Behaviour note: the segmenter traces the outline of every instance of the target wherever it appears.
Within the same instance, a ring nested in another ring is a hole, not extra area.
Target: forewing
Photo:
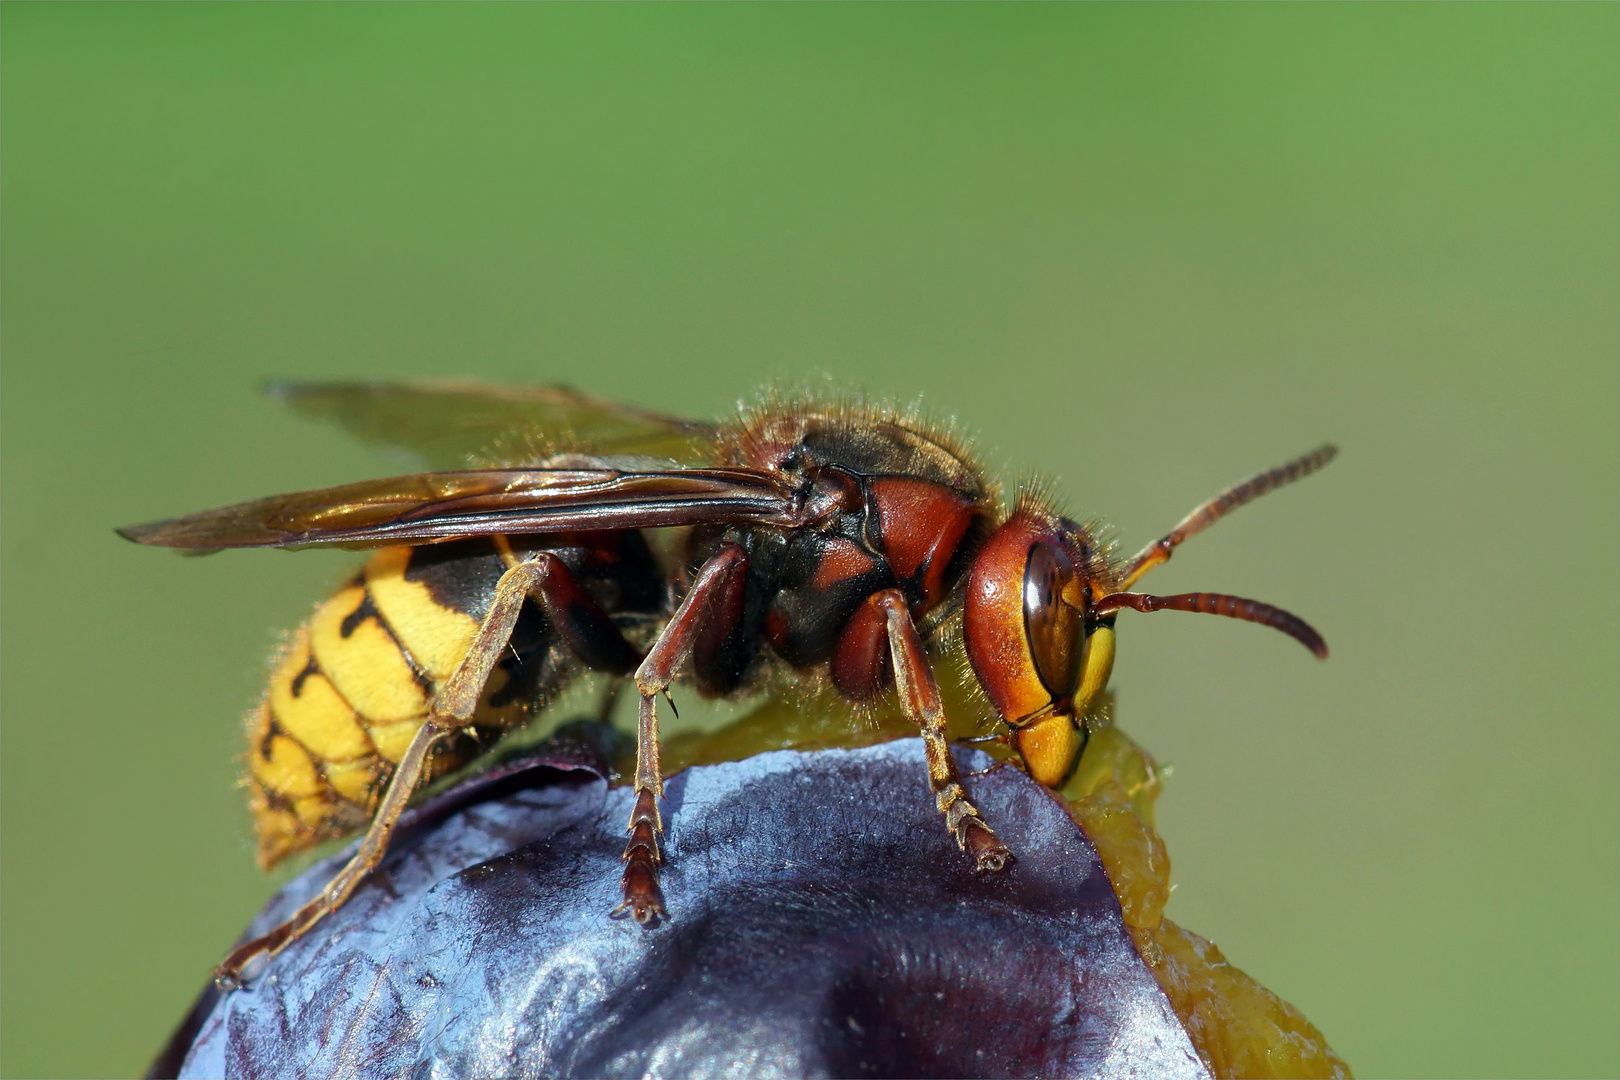
[[[748,469],[693,469],[633,471],[605,467],[576,469],[489,469],[423,473],[258,499],[182,517],[120,529],[119,534],[138,543],[189,549],[331,545],[366,547],[433,542],[471,536],[663,527],[715,523],[766,524],[790,527],[799,523],[801,500],[773,473]]]
[[[610,402],[558,386],[503,386],[468,380],[457,381],[272,383],[267,391],[305,416],[335,422],[368,443],[408,453],[429,468],[459,469],[476,460],[531,461],[556,451],[574,451],[602,456],[632,455],[692,464],[711,462],[717,425],[685,420],[627,405]]]

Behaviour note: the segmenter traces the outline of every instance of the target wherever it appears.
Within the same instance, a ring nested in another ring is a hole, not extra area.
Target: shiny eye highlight
[[[1068,699],[1078,684],[1081,656],[1081,612],[1063,599],[1064,592],[1075,581],[1076,572],[1067,554],[1058,545],[1038,541],[1030,549],[1024,577],[1023,594],[1026,636],[1031,656],[1042,683],[1055,700]]]

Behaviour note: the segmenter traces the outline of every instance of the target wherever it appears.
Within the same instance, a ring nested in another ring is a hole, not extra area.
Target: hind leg
[[[342,905],[366,876],[381,862],[397,822],[424,774],[434,744],[471,721],[489,677],[506,648],[525,600],[533,596],[556,624],[570,626],[563,639],[588,665],[622,674],[636,655],[560,558],[546,551],[505,571],[496,586],[495,597],[466,655],[430,702],[428,714],[397,766],[355,855],[315,898],[270,932],[235,949],[215,970],[215,978],[226,987],[238,983],[243,968],[260,954],[274,955]]]

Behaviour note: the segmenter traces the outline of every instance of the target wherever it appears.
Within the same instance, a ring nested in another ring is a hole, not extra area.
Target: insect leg
[[[636,672],[640,703],[638,718],[637,757],[634,787],[636,798],[628,826],[629,837],[624,853],[623,902],[614,909],[614,915],[627,911],[643,926],[665,912],[656,869],[662,860],[658,841],[663,829],[656,801],[662,793],[656,706],[657,695],[666,692],[677,670],[692,652],[710,596],[729,587],[737,576],[747,574],[747,553],[738,545],[726,543],[703,565],[690,590]]]
[[[272,931],[237,948],[215,969],[215,978],[223,985],[235,985],[245,965],[262,953],[272,956],[309,930],[327,914],[341,906],[359,884],[381,860],[398,819],[424,774],[432,745],[471,719],[492,669],[499,660],[515,626],[525,598],[556,570],[568,573],[565,565],[551,553],[543,553],[504,572],[496,587],[495,596],[467,654],[431,701],[426,721],[416,733],[393,774],[376,813],[354,856],[318,895]]]
[[[1338,452],[1334,444],[1326,444],[1282,466],[1251,476],[1201,504],[1188,514],[1165,536],[1149,544],[1124,566],[1118,587],[1121,591],[1127,589],[1148,571],[1169,560],[1175,547],[1232,511],[1270,491],[1304,477],[1328,464]]]
[[[938,807],[959,846],[973,855],[976,870],[993,871],[1002,869],[1012,856],[968,799],[946,739],[947,724],[936,680],[900,589],[887,589],[872,596],[867,602],[876,605],[885,615],[891,656],[900,699],[906,714],[920,726],[928,763],[930,783]]]
[[[273,956],[306,932],[328,913],[341,906],[359,883],[381,859],[398,818],[423,772],[432,745],[449,732],[429,722],[418,730],[395,771],[376,814],[355,855],[315,898],[304,905],[287,920],[265,935],[247,942],[231,952],[215,969],[215,979],[223,988],[232,988],[240,983],[240,973],[247,964],[261,953]]]

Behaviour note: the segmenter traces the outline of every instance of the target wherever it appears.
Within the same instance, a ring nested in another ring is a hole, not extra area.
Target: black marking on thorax
[[[791,543],[769,605],[785,623],[786,633],[773,649],[792,665],[802,667],[821,662],[831,657],[843,628],[863,601],[875,592],[896,585],[895,574],[880,554],[869,571],[819,587],[812,581],[822,565],[829,536],[801,533]]]
[[[876,417],[784,414],[761,424],[742,447],[737,463],[772,469],[808,488],[834,469],[853,479],[866,498],[810,528],[785,531],[767,527],[694,528],[687,548],[689,572],[693,572],[725,542],[740,544],[750,555],[742,635],[745,669],[767,646],[791,665],[803,667],[826,661],[835,650],[840,634],[862,602],[877,591],[899,585],[912,605],[922,601],[922,576],[900,583],[889,563],[876,514],[871,511],[870,483],[881,476],[902,477],[942,485],[981,507],[967,534],[951,553],[944,575],[947,606],[963,580],[972,554],[978,547],[992,515],[992,492],[975,466],[938,439],[896,420]],[[870,569],[816,585],[830,544],[840,539],[849,541],[874,558]],[[745,677],[740,669],[735,679],[739,685]]]

